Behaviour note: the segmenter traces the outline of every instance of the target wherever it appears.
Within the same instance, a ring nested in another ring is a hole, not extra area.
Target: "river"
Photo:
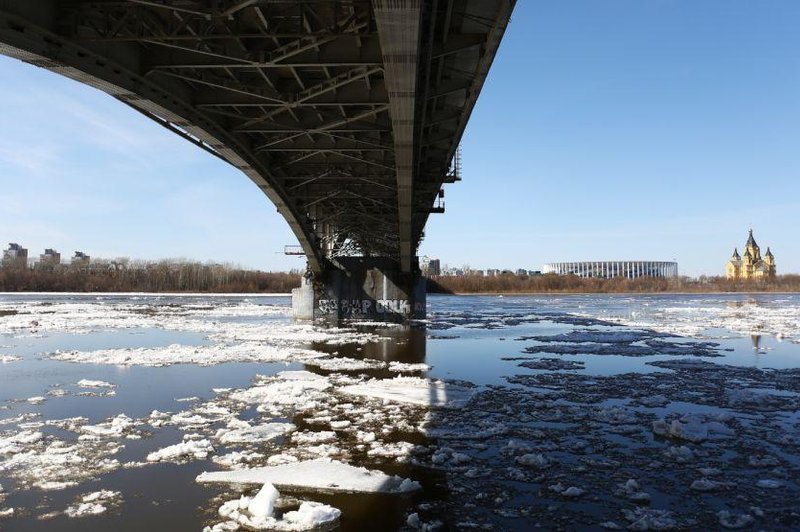
[[[350,323],[334,328],[291,321],[288,296],[75,295],[0,294],[0,530],[230,530],[261,526],[282,529],[391,530],[480,529],[630,529],[643,530],[746,528],[789,530],[800,528],[800,296],[783,294],[725,295],[428,296],[428,319],[407,327]],[[247,507],[266,478],[276,485],[281,495],[273,518],[260,518]]]

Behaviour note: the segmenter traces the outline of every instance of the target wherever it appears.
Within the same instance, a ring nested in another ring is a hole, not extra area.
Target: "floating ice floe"
[[[303,445],[323,443],[332,442],[337,440],[337,436],[335,432],[331,431],[303,431],[305,432],[294,433],[291,438],[293,443]]]
[[[4,363],[2,364],[14,362],[22,360],[22,358],[18,356],[12,355],[0,355],[0,363]]]
[[[44,436],[42,432],[26,430],[4,437],[0,437],[0,455],[7,454],[14,454],[23,452],[26,448],[26,446],[39,442]]]
[[[270,483],[281,489],[296,489],[326,493],[405,493],[417,490],[421,487],[418,482],[397,476],[388,475],[382,472],[354,466],[333,460],[320,459],[245,470],[203,473],[196,478],[197,482],[204,483],[253,484],[257,485]]]
[[[659,531],[681,529],[679,522],[673,516],[672,512],[665,510],[638,507],[632,510],[622,509],[623,514],[630,524],[626,527],[630,530],[644,531],[653,530]]]
[[[96,492],[91,493],[81,496],[79,502],[66,508],[64,514],[71,518],[77,518],[101,514],[107,511],[109,504],[118,504],[121,496],[120,492],[108,490],[101,490]]]
[[[223,517],[238,525],[242,525],[249,529],[283,531],[305,531],[327,526],[338,520],[341,515],[341,511],[331,506],[316,502],[303,501],[297,510],[286,512],[280,517],[274,516],[274,507],[279,498],[279,493],[272,484],[266,483],[254,497],[243,496],[239,499],[226,502],[219,508],[219,514]],[[215,530],[236,530],[233,528],[226,528],[222,527]],[[214,530],[212,527],[205,530]]]
[[[701,442],[710,439],[720,439],[730,437],[735,435],[735,431],[719,421],[713,420],[709,420],[707,416],[698,414],[686,414],[679,420],[674,420],[670,423],[664,420],[658,420],[654,421],[652,427],[653,433],[660,436],[669,437],[695,442]]]
[[[219,429],[215,436],[222,444],[243,443],[253,443],[269,441],[285,435],[295,430],[295,425],[288,423],[268,423],[264,424],[232,429]]]
[[[0,473],[5,473],[16,480],[18,487],[34,487],[44,490],[57,490],[76,485],[81,482],[114,470],[120,467],[119,462],[111,457],[122,448],[119,444],[95,439],[86,441],[66,442],[47,437],[38,432],[25,431],[13,437],[0,439]]]
[[[249,451],[233,451],[233,452],[223,455],[211,457],[213,462],[231,469],[240,469],[245,467],[250,462],[263,459],[265,455],[261,453]]]
[[[209,440],[205,439],[189,439],[193,435],[185,435],[183,442],[160,449],[160,450],[149,453],[146,458],[148,462],[171,461],[184,461],[194,459],[206,459],[210,453],[214,452],[213,446]]]
[[[533,467],[539,469],[543,469],[548,467],[552,464],[546,457],[539,453],[531,453],[527,454],[524,454],[516,458],[516,462],[522,465]]]
[[[416,377],[396,377],[392,379],[373,379],[361,384],[346,386],[338,389],[342,392],[349,394],[437,408],[462,408],[468,403],[474,393],[475,389],[438,380],[432,380]]]
[[[372,359],[360,359],[341,357],[336,358],[320,358],[304,361],[306,365],[314,366],[326,371],[361,371],[373,369],[383,369],[388,365],[384,362]]]
[[[751,515],[734,513],[727,510],[720,510],[717,515],[721,526],[728,529],[739,529],[747,527],[753,523],[754,519]]]
[[[275,307],[242,303],[210,306],[203,308],[189,308],[185,306],[153,305],[147,306],[136,304],[104,302],[34,302],[17,303],[14,314],[6,316],[0,323],[0,334],[23,334],[38,331],[80,334],[103,329],[138,328],[150,328],[157,327],[173,330],[195,330],[224,317],[240,317],[278,315],[288,315],[290,309],[286,307]]]
[[[283,371],[272,377],[257,377],[255,385],[249,388],[227,392],[227,398],[234,401],[250,405],[257,405],[258,412],[268,412],[276,415],[288,408],[298,411],[313,409],[326,400],[328,395],[327,391],[333,387],[328,378],[305,371]]]
[[[76,384],[80,387],[85,388],[113,388],[117,386],[114,384],[99,380],[94,380],[82,379]]]
[[[585,493],[584,489],[574,486],[566,487],[560,483],[549,486],[550,490],[561,495],[565,497],[572,498],[576,498],[581,496]]]
[[[589,329],[583,330],[575,330],[565,333],[547,336],[530,336],[519,338],[522,340],[534,340],[540,342],[592,343],[608,344],[609,343],[629,343],[647,340],[665,336],[664,334],[653,331],[645,330],[600,331]]]
[[[50,357],[63,361],[100,364],[161,366],[186,363],[206,365],[228,362],[262,362],[296,360],[304,360],[327,355],[307,348],[311,343],[335,345],[362,344],[377,341],[380,337],[373,333],[359,331],[353,328],[327,328],[281,321],[255,322],[239,322],[219,319],[273,315],[289,315],[289,307],[273,307],[243,303],[197,308],[182,306],[155,305],[147,306],[105,302],[93,303],[75,303],[65,302],[48,305],[45,313],[41,302],[22,303],[16,313],[0,321],[0,334],[40,334],[40,331],[80,334],[100,330],[131,328],[156,328],[205,334],[212,345],[175,345],[164,347],[54,352]]]
[[[428,371],[432,368],[430,365],[423,363],[407,363],[401,362],[393,361],[389,363],[389,370],[393,372],[406,373],[411,373]]]
[[[537,370],[557,371],[566,370],[581,370],[585,369],[584,361],[576,361],[553,358],[539,358],[541,359],[527,360],[520,363],[519,366]]]
[[[231,345],[220,344],[204,346],[192,346],[176,344],[164,347],[144,348],[110,349],[91,351],[57,351],[51,355],[53,359],[70,362],[127,366],[138,365],[159,367],[177,364],[195,364],[205,366],[228,362],[268,362],[310,359],[327,355],[320,352],[300,348],[282,347],[266,344],[243,343]]]
[[[108,420],[102,423],[94,425],[85,425],[79,428],[86,435],[100,437],[116,438],[131,432],[136,423],[131,418],[123,414],[120,414],[115,417]]]
[[[666,306],[655,309],[645,317],[635,315],[623,317],[604,317],[612,322],[634,327],[639,327],[682,336],[702,336],[710,329],[723,329],[739,335],[770,335],[780,339],[799,340],[800,320],[797,305],[789,302],[779,305],[765,305],[757,302],[743,301],[733,305],[727,300],[715,299],[696,299],[693,304],[682,306]]]

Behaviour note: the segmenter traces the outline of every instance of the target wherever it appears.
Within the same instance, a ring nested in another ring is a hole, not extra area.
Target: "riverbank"
[[[48,293],[52,292],[63,293],[177,293],[184,294],[201,293],[205,294],[214,293],[240,294],[249,293],[290,293],[292,289],[300,286],[301,275],[300,271],[286,272],[268,272],[244,269],[237,266],[225,264],[207,264],[178,260],[165,260],[156,262],[119,260],[115,261],[97,260],[87,264],[51,265],[33,267],[0,267],[0,292]]]
[[[745,281],[703,276],[696,278],[681,277],[669,278],[650,278],[628,279],[619,277],[610,279],[584,278],[573,276],[544,275],[538,276],[519,276],[512,274],[491,277],[475,275],[451,276],[438,276],[430,278],[428,282],[428,292],[460,295],[473,294],[496,295],[504,294],[529,295],[579,294],[659,294],[744,293],[800,293],[800,275],[791,274],[778,276],[774,279]]]

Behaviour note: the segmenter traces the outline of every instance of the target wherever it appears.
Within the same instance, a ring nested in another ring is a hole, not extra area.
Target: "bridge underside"
[[[452,164],[462,135],[512,11],[515,0],[38,0],[33,2],[0,0],[0,52],[101,89],[243,171],[270,199],[290,225],[308,259],[310,271],[317,276],[346,267],[339,258],[357,256],[394,262],[403,275],[415,271],[415,255],[442,184],[458,179]]]

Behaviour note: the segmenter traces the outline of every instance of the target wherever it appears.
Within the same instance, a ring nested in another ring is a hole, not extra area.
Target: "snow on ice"
[[[320,459],[261,468],[224,472],[207,472],[197,476],[197,481],[201,483],[256,484],[270,483],[280,488],[298,488],[326,493],[404,493],[414,491],[420,488],[420,484],[411,480],[360,467],[354,466],[337,461]]]
[[[396,377],[392,379],[373,379],[362,384],[358,384],[341,388],[342,392],[350,394],[391,401],[395,401],[437,408],[460,408],[466,405],[474,393],[474,389],[437,380],[430,380],[417,377]]]

